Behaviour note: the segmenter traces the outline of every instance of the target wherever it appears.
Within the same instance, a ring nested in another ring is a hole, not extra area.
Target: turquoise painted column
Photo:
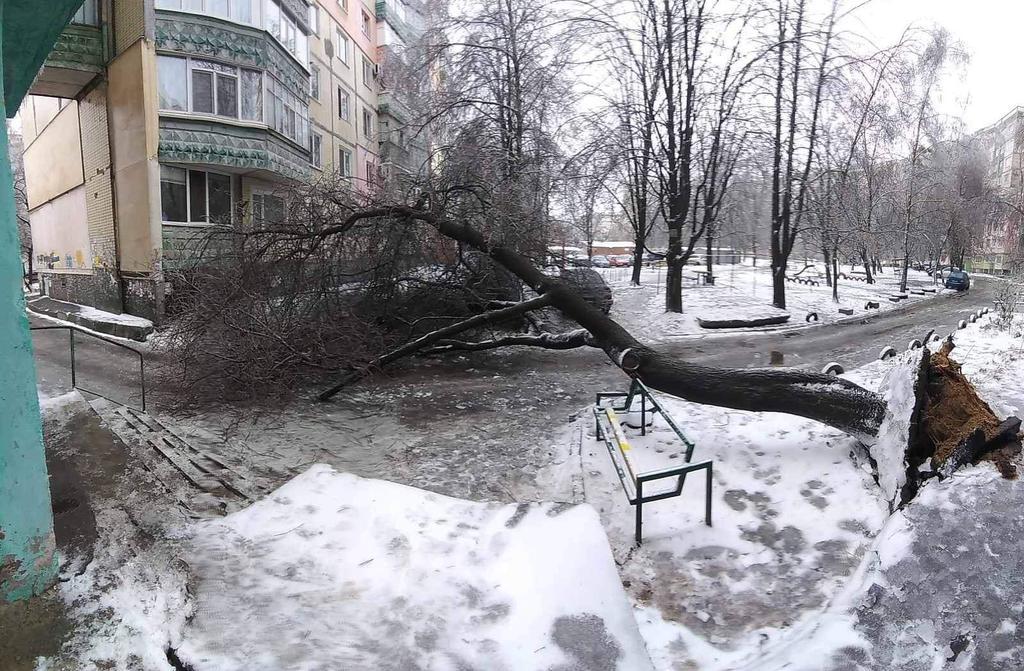
[[[12,601],[32,597],[45,589],[56,579],[57,567],[49,486],[42,436],[31,339],[25,310],[12,178],[5,122],[0,138],[0,600]],[[0,119],[6,120],[3,85],[0,78]],[[0,0],[0,18],[7,2]],[[4,37],[0,30],[0,46]]]

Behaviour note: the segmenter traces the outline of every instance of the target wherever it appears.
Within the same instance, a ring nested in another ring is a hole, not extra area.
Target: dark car
[[[945,287],[949,289],[954,289],[958,291],[964,291],[970,289],[970,277],[965,271],[959,270],[954,270],[950,272],[945,281]]]
[[[591,263],[593,267],[604,268],[608,268],[612,266],[607,256],[601,255],[596,255],[591,258]]]

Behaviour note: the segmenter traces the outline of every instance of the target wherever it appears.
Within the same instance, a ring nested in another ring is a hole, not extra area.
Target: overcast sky
[[[1024,0],[875,0],[857,12],[857,23],[862,24],[865,34],[874,36],[886,44],[895,42],[909,23],[925,28],[938,24],[945,27],[970,52],[971,60],[962,73],[964,80],[947,82],[943,106],[945,112],[963,116],[967,130],[972,131],[994,123],[1016,106],[1024,104],[1024,50],[1021,37],[1024,30]]]

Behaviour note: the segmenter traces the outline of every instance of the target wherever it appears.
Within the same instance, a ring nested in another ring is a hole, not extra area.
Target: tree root
[[[1020,423],[1015,417],[1002,422],[986,402],[979,397],[976,389],[961,371],[961,365],[948,357],[955,345],[948,339],[929,359],[918,438],[919,444],[910,448],[917,454],[931,459],[932,467],[938,477],[946,477],[962,465],[983,460],[992,461],[1006,478],[1016,478],[1018,472],[1012,458],[1021,451],[1018,431]]]

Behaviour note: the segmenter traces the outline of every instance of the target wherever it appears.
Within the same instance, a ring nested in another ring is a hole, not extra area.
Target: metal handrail
[[[88,393],[118,403],[122,403],[116,399],[113,399],[103,394],[78,385],[76,372],[75,345],[75,334],[79,333],[126,350],[139,357],[139,367],[141,394],[141,411],[146,412],[146,394],[144,354],[134,348],[117,341],[71,325],[55,325],[51,326],[36,326],[30,327],[31,331],[67,329],[69,333],[69,342],[71,369],[71,377],[72,387]]]
[[[604,441],[629,504],[635,506],[635,540],[638,545],[642,544],[643,504],[680,496],[688,474],[700,470],[705,471],[705,524],[711,527],[712,501],[712,460],[690,464],[695,447],[643,383],[634,379],[628,392],[602,392],[597,394],[594,409],[596,437]],[[617,412],[631,411],[634,398],[639,395],[641,402],[641,435],[646,435],[648,413],[661,415],[686,448],[684,465],[637,473],[627,454],[631,447],[620,430]],[[675,477],[675,484],[672,489],[654,494],[644,494],[644,483]],[[603,405],[602,400],[624,398],[623,406]],[[603,430],[601,422],[606,422],[611,430]]]

